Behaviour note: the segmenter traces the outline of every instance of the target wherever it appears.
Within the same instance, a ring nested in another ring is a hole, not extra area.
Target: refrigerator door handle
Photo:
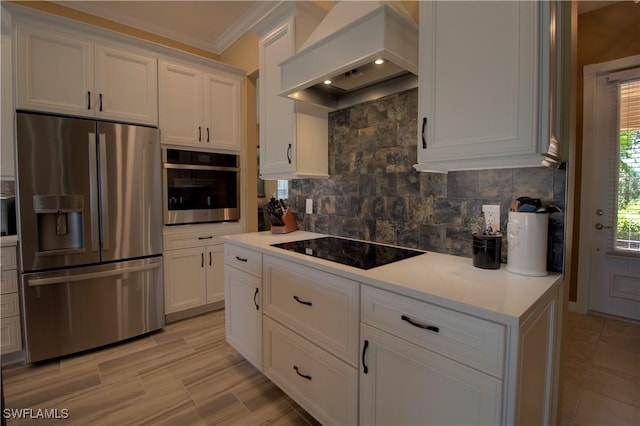
[[[109,250],[109,228],[108,187],[107,164],[107,160],[106,133],[99,133],[99,147],[100,153],[99,157],[100,165],[100,187],[102,230],[102,250]]]
[[[82,274],[60,276],[48,278],[40,278],[28,279],[28,284],[30,287],[46,285],[59,284],[86,280],[100,278],[117,275],[122,275],[128,273],[137,272],[160,268],[162,264],[158,262],[159,263],[153,263],[103,271],[86,273]]]
[[[90,211],[91,247],[91,251],[95,252],[99,250],[99,244],[98,213],[97,215],[98,207],[98,197],[97,174],[97,158],[96,133],[88,133],[88,140],[89,164],[90,178]]]

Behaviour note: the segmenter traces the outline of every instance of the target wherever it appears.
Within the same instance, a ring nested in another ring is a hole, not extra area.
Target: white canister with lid
[[[521,212],[509,212],[507,231],[507,236],[508,250],[506,270],[516,274],[528,276],[546,276],[548,273],[546,268],[547,264],[547,250],[549,213]]]

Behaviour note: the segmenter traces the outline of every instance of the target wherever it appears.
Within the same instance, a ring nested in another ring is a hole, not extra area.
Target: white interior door
[[[640,66],[640,54],[631,61],[615,61],[608,67],[600,65],[585,68],[584,130],[581,219],[581,266],[582,277],[588,285],[587,309],[607,314],[640,320]],[[628,66],[636,62],[636,68]],[[627,66],[620,68],[621,63]]]

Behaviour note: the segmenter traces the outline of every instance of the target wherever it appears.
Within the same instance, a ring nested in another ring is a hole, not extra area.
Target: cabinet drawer
[[[174,232],[165,232],[163,235],[164,250],[172,250],[185,248],[202,247],[214,244],[222,244],[222,240],[220,236],[218,236],[213,233],[203,229],[204,230],[192,230],[178,233]]]
[[[2,270],[0,273],[0,294],[12,293],[18,291],[18,285],[17,272],[14,268],[14,270]]]
[[[19,315],[19,300],[18,293],[14,293],[10,294],[7,294],[0,296],[0,317],[4,319],[11,316],[15,316]]]
[[[264,361],[264,373],[268,377],[318,420],[324,424],[357,425],[358,395],[358,370],[339,360],[303,339],[266,316],[263,321]]]
[[[13,317],[3,318],[0,327],[0,342],[1,344],[0,353],[5,354],[17,351],[22,349],[20,318],[19,316],[11,316]]]
[[[485,372],[499,378],[503,378],[503,371],[505,344],[505,326],[472,316],[368,286],[362,286],[361,304],[362,321],[387,331],[391,334]]]
[[[16,256],[16,247],[2,247],[0,250],[0,265],[2,270],[16,269],[17,265]]]
[[[358,366],[359,286],[357,282],[270,256],[265,256],[263,274],[263,301],[265,314],[277,320],[305,338],[356,367]]]
[[[251,274],[257,277],[262,277],[262,253],[242,247],[225,243],[225,264],[231,265]]]

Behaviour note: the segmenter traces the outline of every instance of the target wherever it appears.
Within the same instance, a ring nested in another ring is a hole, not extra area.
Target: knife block
[[[284,234],[292,232],[298,229],[297,223],[294,215],[288,210],[290,209],[285,209],[283,214],[282,219],[284,223],[284,226],[271,226],[271,232],[274,234]]]

